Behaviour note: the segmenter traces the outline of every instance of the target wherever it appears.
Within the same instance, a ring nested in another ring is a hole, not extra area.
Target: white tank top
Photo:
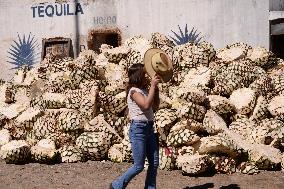
[[[129,110],[130,118],[133,120],[138,120],[153,121],[154,117],[153,111],[152,107],[146,110],[141,109],[131,97],[131,95],[130,95],[132,91],[135,91],[140,93],[146,97],[148,95],[147,91],[139,89],[140,88],[132,87],[129,91],[127,98],[127,101]]]

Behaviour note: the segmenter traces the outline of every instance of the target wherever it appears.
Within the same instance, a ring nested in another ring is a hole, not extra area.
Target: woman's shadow
[[[190,187],[188,186],[182,189],[204,189],[213,188],[214,186],[214,184],[212,183],[206,183],[206,184],[195,186]]]
[[[206,183],[206,184],[190,187],[188,186],[182,189],[206,189],[213,188],[214,186],[214,184],[212,183]],[[240,185],[235,184],[231,184],[226,186],[222,186],[218,189],[242,189],[238,186]]]

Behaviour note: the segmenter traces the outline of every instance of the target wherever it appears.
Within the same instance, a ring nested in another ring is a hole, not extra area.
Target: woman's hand
[[[159,75],[155,74],[156,75],[152,78],[151,83],[151,87],[152,85],[155,89],[156,88],[158,84],[161,80]]]

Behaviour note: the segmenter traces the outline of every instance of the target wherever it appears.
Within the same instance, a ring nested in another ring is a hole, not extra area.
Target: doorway
[[[73,58],[74,56],[72,42],[70,38],[57,37],[55,38],[43,39],[42,42],[42,54],[41,59],[43,60],[48,53],[52,53],[54,56],[58,58],[71,57]]]
[[[284,59],[284,34],[280,34],[282,35],[272,35],[271,38],[271,51],[279,58]]]
[[[88,41],[88,49],[94,50],[95,52],[100,53],[99,51],[100,51],[99,49],[103,43],[104,44],[110,45],[114,47],[117,47],[121,45],[121,34],[119,30],[117,29],[100,29],[98,30],[93,30],[89,32]]]
[[[271,20],[270,23],[270,51],[271,51],[278,57],[284,59],[284,20],[282,17],[281,19]]]

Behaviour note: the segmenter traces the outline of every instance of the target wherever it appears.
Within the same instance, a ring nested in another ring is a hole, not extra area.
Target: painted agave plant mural
[[[200,35],[202,33],[197,33],[197,29],[196,29],[193,27],[189,33],[189,31],[187,25],[187,23],[183,32],[181,28],[178,24],[179,32],[175,32],[172,30],[171,30],[175,37],[169,36],[174,42],[177,45],[186,44],[184,43],[190,42],[199,43],[202,38]]]
[[[39,45],[36,39],[35,40],[35,36],[30,33],[27,37],[23,35],[22,39],[18,33],[18,40],[13,40],[13,44],[11,46],[8,51],[8,59],[10,59],[6,62],[13,64],[15,66],[11,69],[17,69],[25,65],[32,67],[32,65],[38,62],[40,57],[40,53],[38,49]]]

